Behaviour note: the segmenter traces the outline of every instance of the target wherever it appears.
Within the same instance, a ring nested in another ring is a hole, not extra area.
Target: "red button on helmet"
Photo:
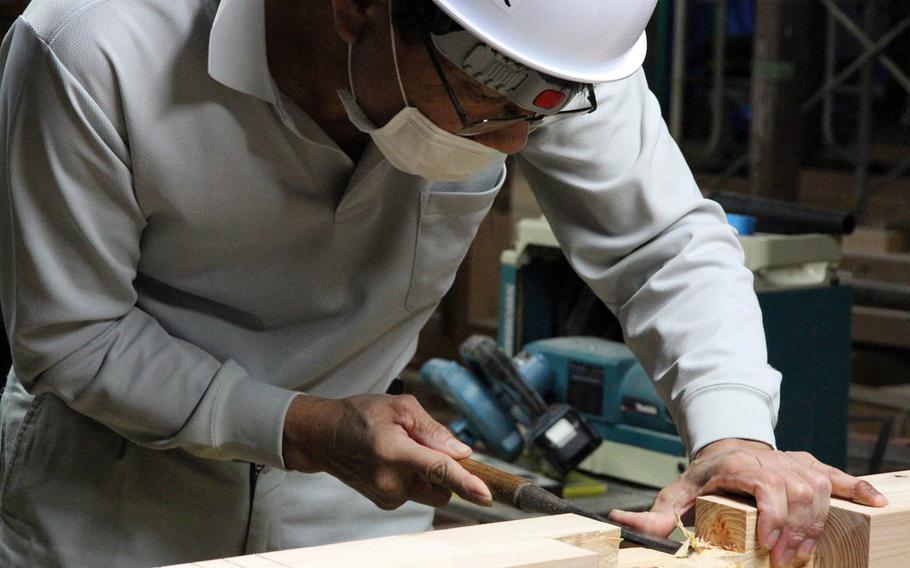
[[[545,90],[538,94],[533,103],[536,107],[548,110],[552,109],[561,104],[565,97],[565,94],[561,92],[553,90]]]

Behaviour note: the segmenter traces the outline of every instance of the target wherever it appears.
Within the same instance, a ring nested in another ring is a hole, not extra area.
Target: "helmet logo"
[[[507,13],[512,12],[520,4],[522,0],[491,0],[494,4]]]

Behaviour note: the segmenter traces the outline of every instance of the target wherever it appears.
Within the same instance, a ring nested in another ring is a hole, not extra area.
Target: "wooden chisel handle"
[[[621,527],[622,539],[656,550],[671,554],[675,554],[680,549],[681,543],[640,533],[625,525],[619,525],[602,516],[590,513],[567,501],[552,494],[524,478],[506,472],[491,466],[469,459],[458,460],[464,468],[484,481],[490,490],[494,501],[501,502],[522,510],[547,514],[573,513],[603,522]]]
[[[511,474],[497,468],[469,459],[463,459],[458,462],[468,471],[482,480],[490,490],[494,501],[505,503],[514,506],[518,506],[518,496],[522,487],[529,485],[530,481],[519,476]]]

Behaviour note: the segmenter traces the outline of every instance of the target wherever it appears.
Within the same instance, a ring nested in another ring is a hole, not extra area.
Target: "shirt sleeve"
[[[768,365],[765,338],[751,272],[744,265],[743,251],[719,204],[703,198],[681,153],[666,128],[657,102],[648,89],[642,70],[628,79],[598,86],[598,111],[537,129],[518,159],[570,264],[620,320],[628,345],[650,376],[667,404],[691,456],[716,439],[737,438],[757,440],[773,445],[779,401],[780,374]]]
[[[129,147],[112,120],[27,23],[19,19],[4,41],[0,55],[0,123],[2,134],[0,161],[4,181],[0,198],[0,287],[4,320],[11,343],[14,375],[32,393],[53,393],[73,409],[100,422],[138,444],[157,449],[182,448],[202,457],[241,460],[283,467],[281,450],[284,416],[295,393],[252,378],[236,361],[218,359],[196,346],[169,334],[155,319],[137,307],[134,285],[146,220],[133,192]]]

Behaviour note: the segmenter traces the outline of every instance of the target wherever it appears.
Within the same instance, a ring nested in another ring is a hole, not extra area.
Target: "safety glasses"
[[[449,80],[432,40],[431,34],[427,32],[424,36],[424,44],[430,58],[438,76],[462,124],[462,128],[454,133],[462,136],[469,137],[474,136],[508,127],[519,123],[526,122],[530,124],[532,128],[546,124],[551,124],[579,114],[594,112],[598,107],[593,85],[589,84],[585,85],[587,96],[588,105],[584,107],[575,109],[567,109],[551,114],[529,114],[509,113],[495,118],[471,119],[458,98]]]

